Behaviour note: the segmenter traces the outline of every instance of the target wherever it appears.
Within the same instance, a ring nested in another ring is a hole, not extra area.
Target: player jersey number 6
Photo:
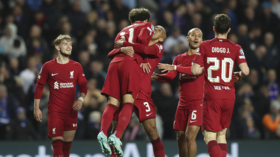
[[[220,77],[218,76],[216,76],[216,77],[212,75],[212,71],[216,71],[220,69],[221,66],[221,79],[226,83],[229,83],[231,81],[232,77],[234,62],[231,58],[225,58],[221,61],[222,63],[220,66],[220,60],[218,58],[214,57],[207,57],[207,64],[215,63],[214,64],[214,65],[209,66],[208,70],[207,71],[208,76],[208,80],[213,83],[220,83]],[[229,71],[228,76],[228,77],[226,76],[227,72],[227,70]],[[230,66],[227,66],[228,65]]]

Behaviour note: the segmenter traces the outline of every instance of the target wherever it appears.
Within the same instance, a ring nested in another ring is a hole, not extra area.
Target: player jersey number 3
[[[129,35],[128,42],[133,43],[134,29],[135,28],[130,28],[129,31]],[[125,32],[121,32],[120,35],[122,39],[125,39],[125,35],[126,33]]]
[[[215,57],[207,57],[207,64],[214,63],[214,65],[209,66],[208,70],[207,71],[208,76],[208,80],[213,83],[220,83],[220,77],[218,76],[214,77],[212,74],[212,71],[216,71],[220,69],[221,66],[221,78],[225,83],[229,83],[231,81],[232,77],[234,61],[230,58],[224,58],[220,67],[220,60]],[[227,69],[229,72],[228,77],[226,76],[227,72]],[[230,66],[227,66],[228,65]]]

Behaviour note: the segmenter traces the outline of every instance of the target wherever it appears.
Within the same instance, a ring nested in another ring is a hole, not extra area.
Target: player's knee
[[[182,131],[177,131],[177,141],[180,141],[185,140],[185,133]]]
[[[193,134],[195,133],[189,132],[191,133],[186,133],[185,135],[185,139],[187,142],[188,143],[196,142],[195,141],[196,137],[197,136]]]

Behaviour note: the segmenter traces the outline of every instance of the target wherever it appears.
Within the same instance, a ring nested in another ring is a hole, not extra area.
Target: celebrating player
[[[39,105],[42,93],[44,86],[47,81],[50,88],[50,95],[48,107],[48,136],[52,139],[53,155],[55,157],[69,157],[71,145],[77,128],[77,122],[78,110],[80,110],[85,96],[87,92],[87,81],[83,72],[82,66],[79,63],[69,59],[72,49],[72,44],[71,37],[67,35],[59,35],[54,42],[55,47],[58,52],[58,57],[52,60],[45,63],[42,68],[38,77],[35,91],[34,100],[34,115],[37,121],[42,122],[42,114]],[[80,97],[76,101],[76,86],[77,82],[80,88]]]
[[[144,128],[153,146],[154,157],[165,157],[165,153],[164,148],[158,133],[156,126],[156,114],[155,107],[151,98],[152,89],[151,88],[151,77],[152,73],[149,71],[154,71],[157,65],[160,61],[163,54],[164,49],[162,44],[159,43],[163,42],[166,38],[166,34],[165,29],[161,26],[155,26],[154,34],[151,39],[149,46],[144,46],[141,44],[132,43],[120,41],[116,41],[116,47],[123,46],[121,50],[125,55],[133,56],[133,51],[126,51],[125,46],[128,46],[132,46],[134,51],[141,54],[150,52],[149,53],[154,56],[149,57],[151,58],[146,57],[143,64],[149,64],[149,68],[145,68],[142,64],[144,72],[141,78],[140,83],[140,87],[139,91],[138,96],[134,104],[134,111],[138,117]],[[113,129],[115,128],[118,120],[118,116],[114,116]],[[108,56],[110,59],[115,54],[111,51]]]
[[[111,151],[108,142],[113,146],[117,155],[122,156],[121,144],[120,138],[122,133],[128,125],[133,109],[133,105],[137,95],[139,88],[141,73],[139,66],[142,60],[142,58],[139,54],[135,53],[133,58],[122,53],[118,53],[113,59],[110,64],[108,69],[108,73],[103,87],[101,93],[107,96],[108,100],[108,105],[105,110],[102,116],[101,129],[99,134],[97,138],[101,147],[103,153],[107,155],[111,155]],[[140,43],[146,46],[148,45],[150,41],[153,34],[153,25],[147,22],[151,16],[150,12],[146,9],[142,8],[132,9],[129,14],[129,19],[131,22],[133,24],[125,28],[120,32],[115,39],[115,41],[122,39],[131,43]],[[117,125],[115,133],[109,137],[107,143],[107,133],[113,118],[114,113],[117,111],[120,104],[122,104],[122,108],[119,114],[119,122]]]
[[[227,153],[226,131],[229,126],[235,101],[235,94],[234,81],[233,77],[241,78],[247,76],[249,73],[249,69],[242,48],[238,45],[227,39],[227,36],[230,31],[231,19],[225,14],[220,14],[215,17],[213,30],[215,33],[215,38],[201,43],[195,56],[193,65],[191,71],[194,75],[199,75],[203,72],[200,67],[204,66],[205,70],[204,74],[206,82],[205,85],[205,98],[203,114],[203,123],[202,128],[209,155],[212,157],[226,157]],[[233,72],[236,62],[242,71],[235,73]]]
[[[192,75],[191,70],[192,62],[196,52],[202,40],[203,35],[201,30],[197,28],[193,28],[188,32],[187,39],[189,43],[189,51],[176,57],[172,65],[164,64],[158,64],[159,69],[165,69],[162,71],[170,71],[165,74],[158,75],[154,73],[152,78],[163,82],[169,82],[173,80],[179,72],[180,97],[179,102],[176,113],[174,123],[174,127],[177,131],[177,139],[180,157],[195,157],[197,152],[197,147],[195,139],[202,123],[203,103],[203,95],[204,75],[196,76]]]

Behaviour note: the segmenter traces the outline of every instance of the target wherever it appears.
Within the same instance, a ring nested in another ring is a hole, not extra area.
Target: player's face
[[[152,37],[153,40],[157,40],[161,38],[163,39],[161,39],[162,41],[161,42],[165,39],[166,35],[165,29],[161,26],[156,26],[154,30],[154,35]]]
[[[198,29],[194,29],[188,34],[187,39],[189,42],[190,48],[194,49],[198,48],[200,44],[202,41],[202,32]]]
[[[71,55],[72,47],[72,42],[69,40],[63,40],[59,46],[59,51],[61,54],[62,55],[66,57],[69,57]]]

